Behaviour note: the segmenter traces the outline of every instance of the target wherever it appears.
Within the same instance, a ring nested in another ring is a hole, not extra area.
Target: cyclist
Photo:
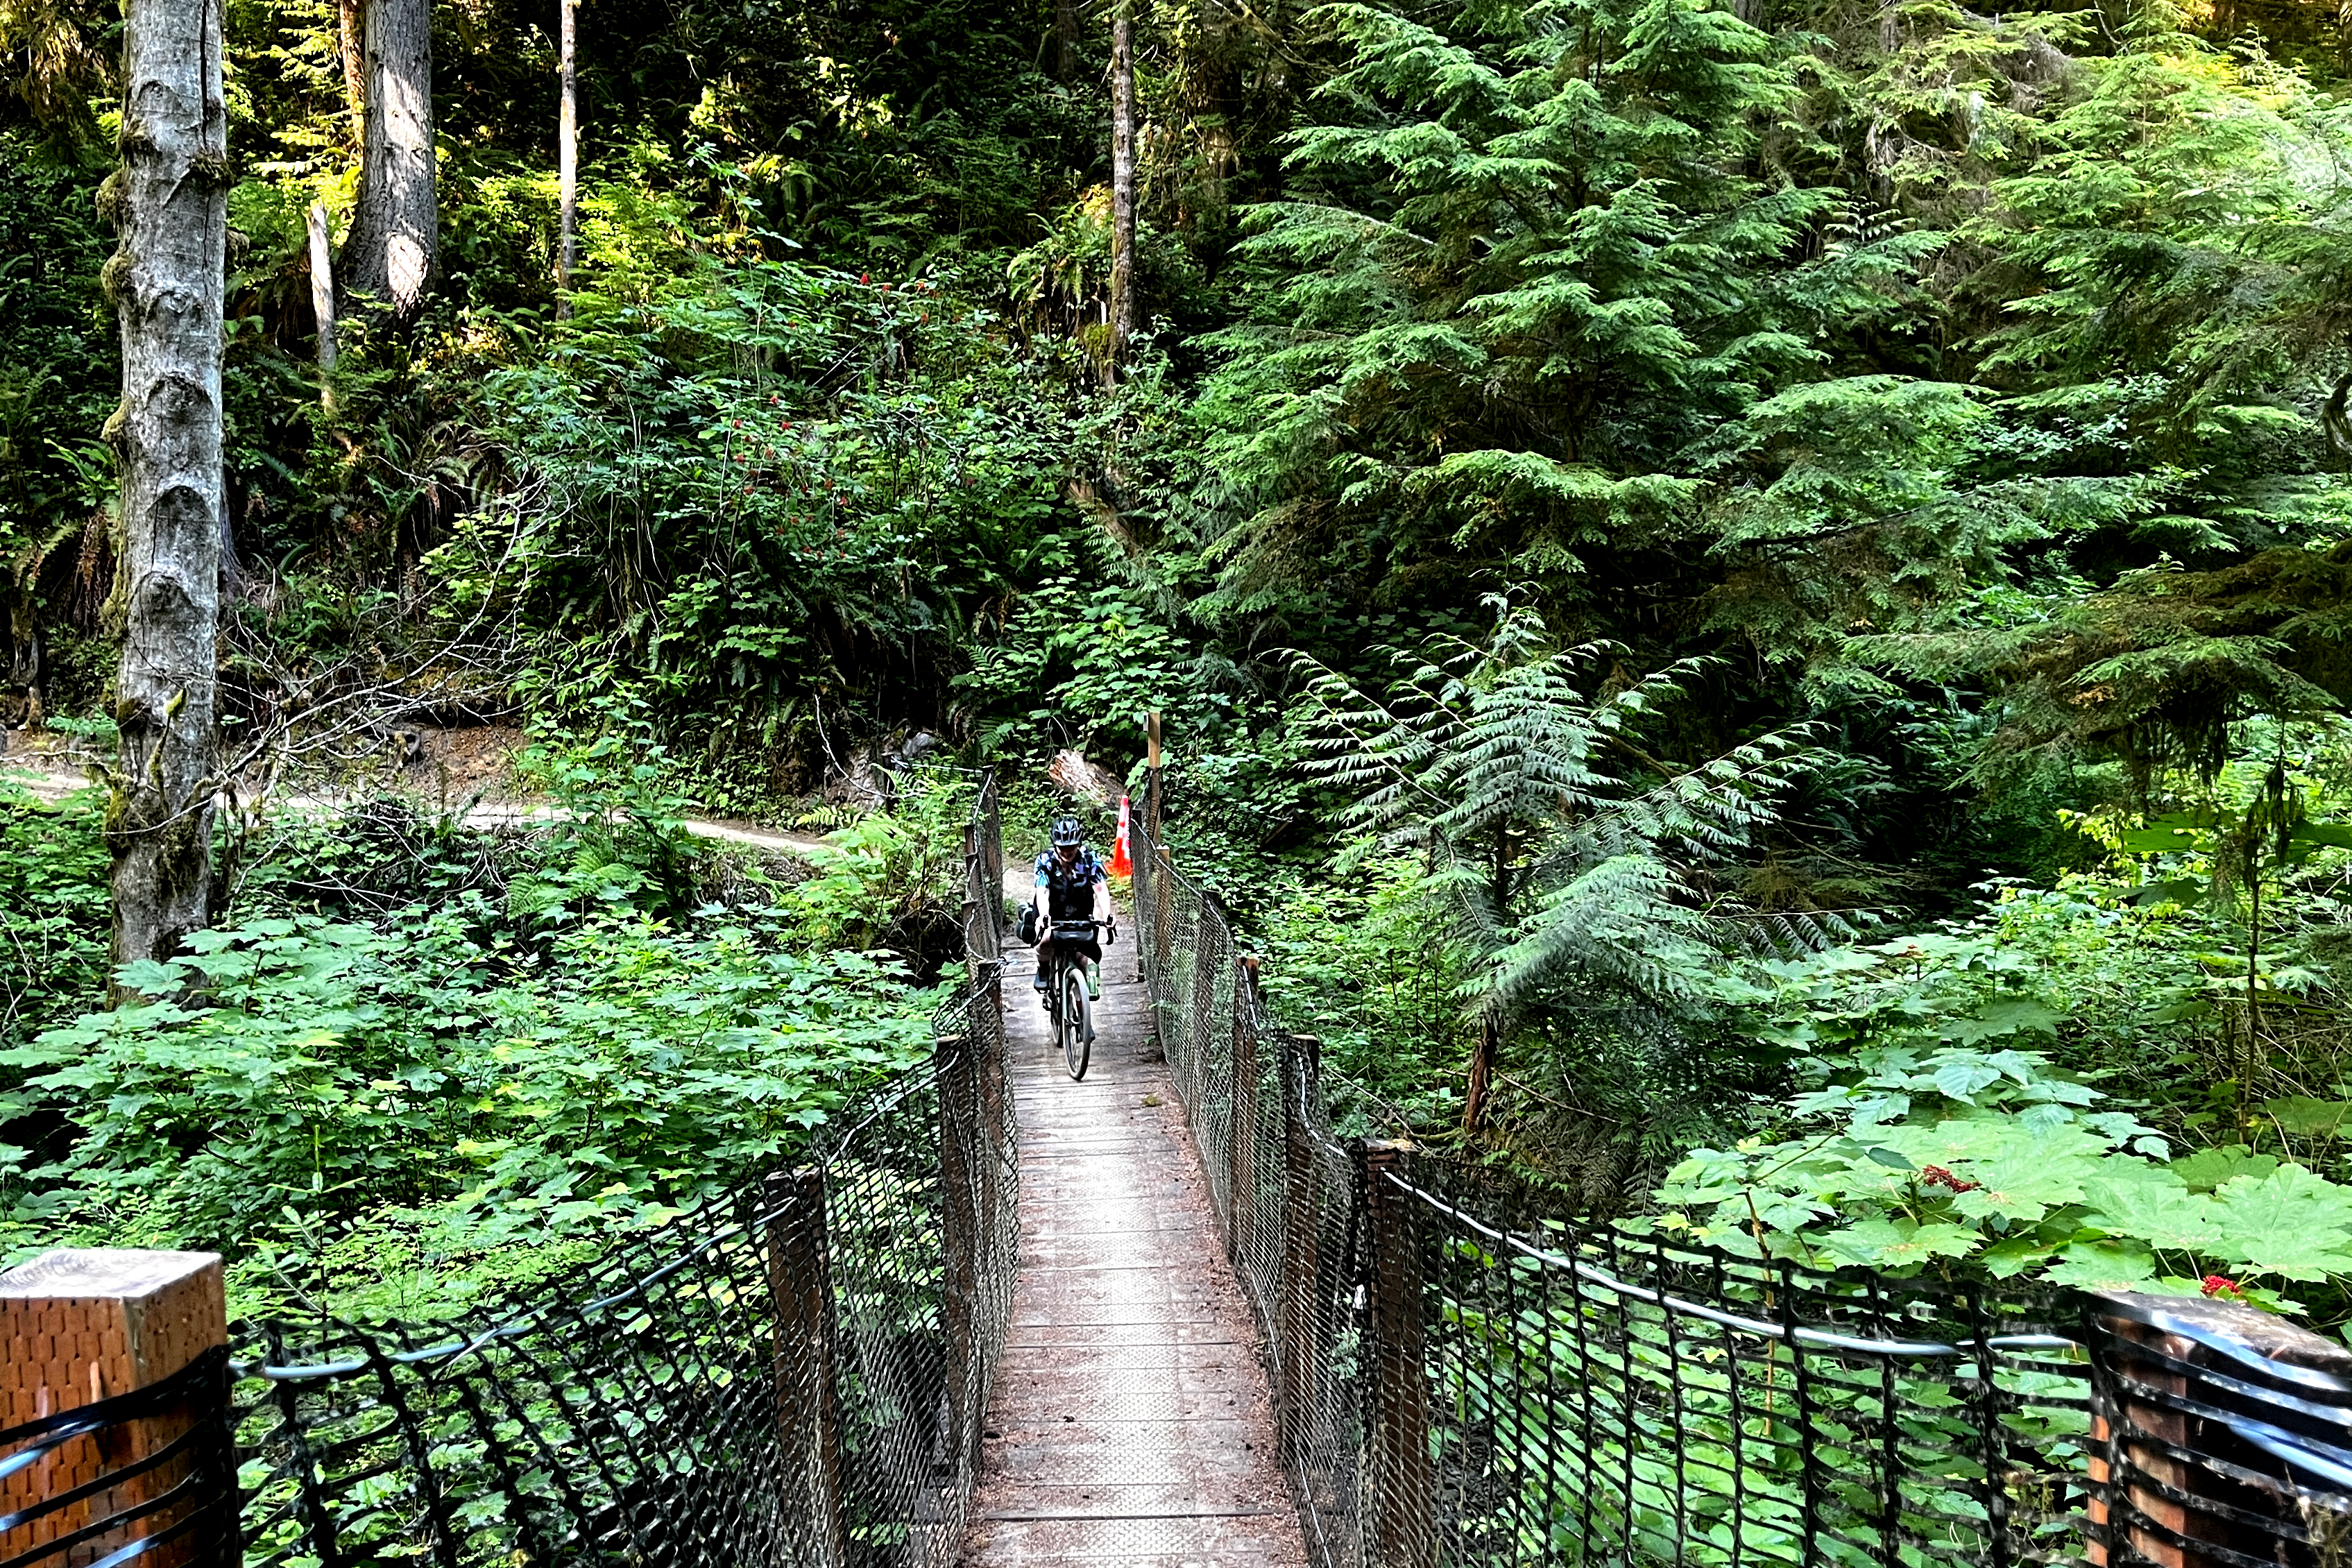
[[[1051,848],[1035,858],[1035,876],[1038,940],[1034,987],[1041,992],[1046,990],[1054,942],[1050,922],[1094,920],[1108,922],[1113,915],[1105,868],[1085,846],[1083,828],[1076,819],[1066,816],[1053,822],[1050,837]],[[1090,962],[1086,967],[1090,999],[1100,1000],[1097,968],[1102,957],[1100,944],[1091,936],[1074,945]]]

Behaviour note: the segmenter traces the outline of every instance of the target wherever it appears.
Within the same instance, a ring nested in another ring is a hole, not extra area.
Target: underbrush
[[[2213,1295],[2300,1313],[2331,1329],[2352,1321],[2352,1083],[2342,1022],[2347,982],[2339,912],[2348,867],[2331,826],[2265,893],[2264,947],[2252,956],[2201,847],[2169,827],[2110,834],[2110,858],[2047,887],[1995,881],[1969,917],[1787,952],[1727,957],[1670,999],[1601,984],[1561,988],[1522,1016],[1502,1049],[1489,1118],[1475,1135],[1461,1129],[1462,1089],[1478,1027],[1460,914],[1413,858],[1360,841],[1301,885],[1257,934],[1269,1001],[1285,1024],[1319,1035],[1335,1111],[1349,1131],[1410,1139],[1444,1158],[1480,1162],[1546,1192],[1578,1215],[1819,1267]]]
[[[653,762],[591,745],[548,749],[538,759],[562,803],[548,822],[487,834],[394,799],[286,821],[241,868],[233,907],[174,962],[126,968],[122,977],[147,1002],[104,1010],[105,862],[94,795],[47,805],[20,795],[0,801],[0,919],[14,955],[0,1045],[0,1260],[61,1245],[198,1247],[228,1255],[235,1307],[418,1317],[461,1310],[592,1252],[617,1230],[649,1226],[784,1157],[862,1087],[927,1055],[940,927],[951,928],[961,875],[961,784],[944,774],[908,793],[900,813],[850,823],[808,861],[768,858],[688,836]]]

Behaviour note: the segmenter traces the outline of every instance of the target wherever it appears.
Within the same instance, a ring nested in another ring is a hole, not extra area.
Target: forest
[[[228,1255],[236,1303],[426,1318],[541,1276],[786,1153],[863,1081],[919,1057],[950,957],[972,769],[1000,770],[1016,862],[1067,803],[1044,771],[1065,750],[1140,785],[1146,714],[1165,715],[1167,837],[1260,952],[1269,1005],[1318,1037],[1347,1124],[1492,1167],[1580,1218],[1817,1264],[2197,1293],[2352,1324],[2352,22],[2307,0],[0,0],[0,1263],[59,1245],[205,1247]],[[692,818],[751,819],[813,841],[785,855],[698,837]]]

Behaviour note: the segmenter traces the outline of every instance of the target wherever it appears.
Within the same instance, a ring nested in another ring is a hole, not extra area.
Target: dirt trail
[[[0,780],[15,784],[45,799],[58,799],[89,785],[70,752],[25,752],[13,750],[0,757]],[[688,817],[681,825],[694,837],[805,857],[826,847],[821,836],[772,828],[741,819]],[[522,798],[486,799],[467,811],[463,820],[467,827],[484,830],[559,821],[564,815],[560,807]],[[289,792],[273,798],[270,808],[280,813],[322,812],[349,802],[344,796]]]

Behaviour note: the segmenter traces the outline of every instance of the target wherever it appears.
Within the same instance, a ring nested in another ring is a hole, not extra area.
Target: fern
[[[1420,658],[1384,648],[1402,672],[1393,686],[1376,694],[1304,654],[1297,659],[1316,713],[1310,737],[1319,774],[1354,797],[1346,820],[1392,847],[1422,848],[1432,867],[1423,887],[1456,910],[1458,936],[1477,960],[1460,999],[1467,1012],[1506,1030],[1517,1019],[1605,984],[1668,1006],[1694,1000],[1723,957],[1772,947],[1810,948],[1843,931],[1832,921],[1759,917],[1702,895],[1695,872],[1746,850],[1775,819],[1775,800],[1819,758],[1795,731],[1765,735],[1695,765],[1644,778],[1652,764],[1634,740],[1643,722],[1671,703],[1702,666],[1692,660],[1608,685],[1618,649],[1601,642],[1555,647],[1536,610],[1499,595],[1486,601],[1497,618],[1486,641],[1439,637]]]

